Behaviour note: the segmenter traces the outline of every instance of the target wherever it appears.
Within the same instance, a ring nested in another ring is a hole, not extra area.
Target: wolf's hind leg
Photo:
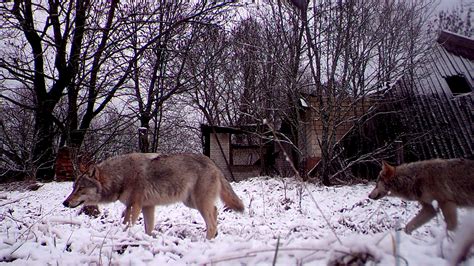
[[[131,206],[126,206],[126,207],[122,214],[123,220],[123,224],[130,224],[131,220]]]
[[[448,201],[446,202],[440,202],[439,204],[440,208],[442,211],[447,227],[448,230],[453,231],[457,226],[457,218],[456,205],[454,202]]]
[[[155,206],[143,206],[142,209],[142,211],[144,219],[145,232],[149,235],[151,235],[151,233],[154,227],[154,216]]]
[[[211,239],[215,237],[217,233],[217,208],[215,207],[213,202],[205,202],[205,203],[198,205],[197,208],[201,214],[205,221],[207,230],[206,237],[207,239]]]
[[[431,219],[436,215],[436,211],[432,205],[430,204],[421,202],[422,208],[418,214],[406,225],[405,230],[406,233],[409,234],[427,222]]]

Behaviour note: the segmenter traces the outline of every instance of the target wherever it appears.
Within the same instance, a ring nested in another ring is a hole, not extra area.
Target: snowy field
[[[305,187],[292,179],[271,179],[260,177],[232,185],[245,204],[246,209],[243,214],[224,211],[222,204],[218,203],[218,236],[211,241],[205,240],[205,225],[199,213],[180,204],[156,207],[154,238],[145,234],[141,217],[138,224],[126,230],[121,223],[122,206],[119,202],[100,206],[101,214],[99,218],[91,218],[85,215],[77,215],[79,209],[69,209],[62,206],[62,202],[71,190],[72,183],[47,183],[36,191],[18,189],[11,191],[12,184],[0,185],[0,264],[7,263],[15,265],[161,265],[165,264],[182,265],[272,265],[334,265],[345,262],[385,265],[447,265],[453,249],[452,233],[447,238],[441,214],[409,236],[399,230],[418,210],[417,204],[394,198],[371,201],[366,197],[374,184],[342,187],[322,187],[309,184]],[[462,210],[458,213],[462,224],[468,211]],[[470,256],[465,265],[474,265],[474,256]]]

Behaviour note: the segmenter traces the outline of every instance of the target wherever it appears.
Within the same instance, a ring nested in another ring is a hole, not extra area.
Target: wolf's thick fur
[[[216,236],[217,230],[217,209],[214,204],[218,195],[228,207],[239,212],[243,212],[244,206],[218,167],[205,155],[191,154],[160,155],[151,153],[131,153],[112,157],[96,165],[91,166],[75,180],[72,192],[63,203],[67,207],[73,208],[83,204],[89,205],[112,202],[119,200],[126,205],[124,216],[124,224],[135,224],[141,210],[143,214],[146,234],[151,234],[154,227],[154,211],[156,205],[165,205],[181,201],[188,207],[197,209],[201,214],[206,224],[208,240]]]
[[[404,164],[397,166],[392,166],[384,161],[376,186],[368,197],[372,199],[378,199],[387,195],[400,197],[409,200],[418,201],[422,207],[421,211],[405,226],[405,232],[410,233],[433,218],[436,214],[436,211],[432,204],[435,199],[442,212],[446,222],[448,230],[454,230],[457,225],[457,216],[456,209],[458,206],[463,207],[474,207],[474,161],[465,159],[434,159],[430,160]]]

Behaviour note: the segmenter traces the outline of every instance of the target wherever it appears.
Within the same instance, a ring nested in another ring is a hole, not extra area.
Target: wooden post
[[[403,163],[404,163],[404,157],[403,146],[403,142],[401,140],[397,140],[393,143],[395,143],[396,163],[399,165]]]
[[[231,176],[232,181],[235,182],[236,182],[236,180],[234,176],[231,168],[230,163],[224,151],[218,136],[216,131],[215,127],[211,125],[212,130],[212,134],[214,135],[219,148],[224,159],[228,170]],[[231,136],[231,134],[229,132],[229,139]],[[232,154],[229,154],[229,158],[231,155]],[[229,141],[229,146],[230,144],[230,140]],[[229,152],[231,152],[230,149]],[[209,134],[211,134],[210,132]]]

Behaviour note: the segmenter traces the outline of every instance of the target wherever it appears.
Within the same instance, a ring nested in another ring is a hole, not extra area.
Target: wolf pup
[[[458,206],[463,207],[474,207],[474,161],[465,159],[435,159],[405,164],[398,166],[392,166],[384,161],[376,186],[369,195],[370,199],[377,200],[387,195],[400,197],[407,200],[418,201],[421,205],[421,211],[405,226],[405,232],[409,234],[416,229],[430,220],[436,215],[436,211],[432,204],[435,199],[442,212],[447,225],[447,230],[454,230],[457,225],[457,216],[456,209]]]
[[[96,165],[92,165],[87,169],[82,169],[83,173],[75,180],[72,192],[63,203],[66,207],[74,208],[82,204],[91,205],[102,203],[109,203],[118,200],[125,204],[124,219],[123,224],[134,225],[141,211],[143,213],[145,230],[150,235],[154,227],[154,211],[156,205],[165,205],[181,201],[187,206],[198,210],[204,219],[207,231],[206,238],[211,239],[215,237],[217,232],[217,209],[214,204],[218,195],[228,208],[243,212],[244,206],[218,167],[205,155],[191,154],[160,155],[152,153],[131,153],[112,157]]]

